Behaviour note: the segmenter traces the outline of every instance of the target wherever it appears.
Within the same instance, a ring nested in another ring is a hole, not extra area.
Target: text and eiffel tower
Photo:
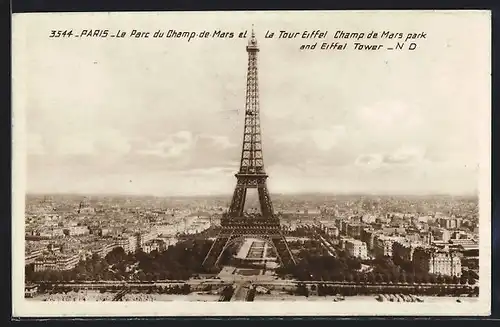
[[[281,229],[279,218],[275,215],[266,182],[268,176],[265,172],[263,159],[260,120],[257,57],[259,50],[253,29],[252,34],[247,46],[248,60],[245,117],[245,121],[242,150],[239,172],[235,175],[237,179],[237,183],[228,212],[224,214],[221,220],[221,229],[203,262],[203,266],[207,268],[218,266],[223,253],[230,245],[241,239],[252,237],[256,237],[267,241],[273,248],[281,265],[294,265],[295,261]],[[245,215],[244,208],[248,188],[257,189],[260,206],[260,215]]]

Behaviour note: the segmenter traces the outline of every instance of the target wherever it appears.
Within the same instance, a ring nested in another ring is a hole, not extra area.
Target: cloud
[[[171,136],[173,142],[182,144],[185,143],[191,143],[193,136],[191,132],[189,131],[184,130],[176,133]]]
[[[373,169],[379,168],[383,162],[383,155],[379,154],[365,154],[358,156],[355,161],[354,164],[359,167]]]
[[[390,153],[375,153],[359,155],[354,162],[354,166],[367,171],[371,171],[379,173],[387,174],[397,170],[402,172],[401,167],[403,165],[425,165],[426,163],[424,160],[425,151],[419,147],[407,146],[403,146]],[[405,171],[412,171],[405,168]]]
[[[417,147],[401,147],[394,152],[389,154],[385,154],[383,157],[383,162],[389,164],[416,164],[421,162],[424,158],[425,154],[425,150],[421,148]]]
[[[333,126],[327,129],[320,129],[312,131],[311,136],[316,145],[319,149],[323,151],[327,151],[331,149],[340,142],[342,138],[346,135],[346,128],[343,126]]]
[[[192,171],[198,169],[231,169],[231,171],[236,171],[240,153],[237,146],[224,136],[216,135],[200,134],[196,135],[188,131],[182,130],[166,136],[164,140],[157,142],[153,142],[146,140],[136,140],[133,144],[133,150],[122,157],[120,161],[120,167],[114,168],[124,172],[139,171],[143,170],[152,171],[175,171],[179,172],[188,171]]]
[[[56,155],[92,155],[96,154],[95,141],[93,134],[75,133],[71,135],[66,135],[62,137],[56,141],[54,146]]]
[[[46,133],[29,133],[27,141],[27,150],[28,154],[43,154],[49,156],[72,156],[85,155],[89,156],[102,155],[119,155],[128,153],[131,149],[131,143],[122,133],[115,129],[101,129],[97,128],[93,130],[77,129],[79,128],[66,130],[62,133],[56,133],[54,127],[48,126]]]
[[[228,176],[229,176],[233,175],[236,171],[235,167],[212,167],[208,168],[199,168],[191,169],[179,172],[179,175],[190,176],[210,176],[210,175],[214,176],[218,176],[221,174]]]
[[[100,133],[95,134],[94,145],[96,152],[100,154],[113,154],[120,155],[129,153],[131,149],[131,145],[129,140],[124,137],[120,132],[115,129],[110,129],[104,131]]]
[[[237,145],[228,138],[230,137],[219,135],[213,135],[203,134],[199,136],[202,138],[206,138],[211,140],[216,144],[214,145],[219,146],[225,149],[232,148],[236,146]]]
[[[310,139],[316,148],[322,151],[326,151],[330,150],[339,143],[346,134],[346,127],[337,125],[333,125],[326,128],[320,128],[312,129],[301,131],[297,131],[278,136],[275,141],[277,143],[291,144],[291,145],[309,141]]]
[[[360,122],[369,126],[382,129],[396,127],[403,125],[417,126],[420,123],[419,110],[412,110],[408,104],[393,102],[379,102],[368,106],[361,107],[357,112],[358,117]]]
[[[143,149],[137,151],[137,154],[142,155],[147,155],[156,156],[164,158],[177,158],[181,156],[189,150],[193,146],[194,142],[191,132],[187,131],[179,131],[179,132],[172,134],[165,138],[165,140],[152,144],[150,144]]]

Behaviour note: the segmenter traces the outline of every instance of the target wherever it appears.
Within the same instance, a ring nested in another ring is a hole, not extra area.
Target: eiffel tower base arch
[[[285,237],[281,232],[271,233],[256,229],[255,230],[248,229],[244,230],[237,230],[226,232],[220,232],[203,261],[203,267],[207,269],[220,267],[220,261],[223,253],[233,244],[239,240],[250,238],[255,238],[260,239],[268,243],[273,249],[276,254],[279,264],[283,266],[295,265],[295,260],[289,248]]]

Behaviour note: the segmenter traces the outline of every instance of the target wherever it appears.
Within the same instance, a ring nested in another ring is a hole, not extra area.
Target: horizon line
[[[413,196],[417,197],[432,196],[466,197],[478,197],[478,191],[458,193],[438,192],[431,192],[427,193],[417,192],[413,193],[407,192],[398,193],[384,192],[340,192],[306,191],[304,192],[270,192],[270,195],[301,196],[313,195],[334,196],[375,196],[398,197]],[[109,192],[110,193],[72,192],[26,192],[24,196],[43,195],[47,196],[54,195],[92,196],[104,196],[127,197],[144,197],[167,198],[178,198],[201,197],[231,197],[233,193],[211,193],[189,194],[172,194],[168,195],[142,194],[133,194]]]

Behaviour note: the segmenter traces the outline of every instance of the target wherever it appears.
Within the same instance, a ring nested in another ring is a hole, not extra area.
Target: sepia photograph
[[[489,315],[491,295],[490,242],[490,96],[490,13],[486,11],[306,11],[298,12],[158,12],[13,14],[13,241],[13,316],[35,317],[104,316],[202,316],[215,315],[262,316],[325,315]]]

